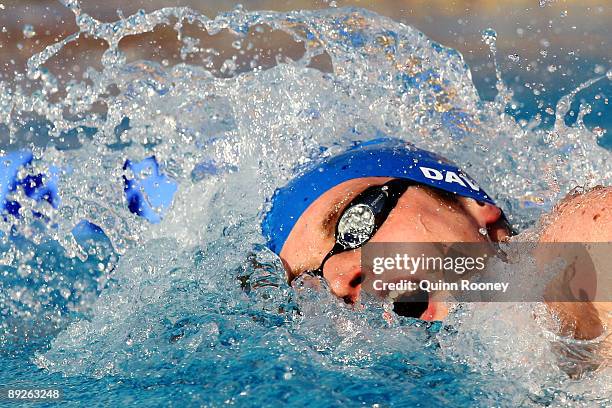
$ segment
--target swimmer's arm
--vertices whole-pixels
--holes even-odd
[[[612,187],[600,187],[583,194],[569,196],[556,207],[552,214],[553,220],[546,228],[540,238],[540,242],[612,242]],[[556,315],[560,322],[559,334],[573,337],[580,340],[591,340],[601,336],[612,328],[612,302],[546,302],[547,306],[552,313]],[[605,265],[606,269],[610,269],[610,265]]]
[[[555,315],[559,322],[558,334],[562,336],[572,337],[578,340],[590,340],[598,338],[604,334],[604,322],[605,316],[610,309],[610,304],[602,305],[601,302],[594,303],[590,302],[546,302],[547,307],[551,313]]]

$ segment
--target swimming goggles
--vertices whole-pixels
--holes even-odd
[[[369,187],[352,200],[340,216],[335,231],[335,243],[333,247],[323,260],[318,269],[305,272],[309,275],[323,277],[323,269],[325,264],[332,256],[346,251],[358,249],[367,243],[384,223],[400,198],[411,185],[420,184],[407,179],[394,179],[382,185]]]
[[[324,278],[323,269],[326,262],[333,256],[337,254],[362,247],[370,240],[384,223],[400,198],[410,186],[421,184],[408,179],[393,179],[382,185],[369,187],[352,200],[341,215],[335,229],[335,243],[333,247],[324,258],[319,268],[305,272],[309,275]],[[517,235],[515,231],[502,212],[501,222],[511,235]]]

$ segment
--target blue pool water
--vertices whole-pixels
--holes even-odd
[[[109,43],[100,70],[90,69],[82,81],[74,81],[61,90],[43,64],[76,38],[68,38],[33,57],[16,87],[2,83],[2,130],[15,137],[8,148],[29,147],[24,155],[5,162],[1,188],[5,196],[0,245],[0,384],[61,388],[66,406],[395,406],[609,406],[612,400],[610,372],[590,372],[575,380],[561,370],[554,341],[532,316],[540,310],[535,304],[462,305],[443,323],[406,318],[383,319],[384,305],[366,297],[356,310],[325,292],[285,283],[281,261],[264,246],[259,225],[274,189],[286,182],[298,167],[374,135],[395,135],[461,162],[504,207],[516,227],[531,228],[541,214],[575,185],[611,184],[610,151],[593,126],[607,127],[606,114],[591,118],[578,107],[580,97],[609,88],[610,72],[596,76],[582,88],[562,95],[555,111],[543,126],[518,120],[534,116],[528,100],[520,110],[508,108],[512,97],[502,82],[496,95],[481,99],[460,54],[434,42],[412,28],[362,9],[340,9],[286,13],[234,11],[211,20],[187,9],[175,8],[133,15],[113,23],[101,23],[81,11],[76,1],[63,1],[74,13],[81,32]],[[131,60],[117,48],[122,37],[153,30],[156,25],[173,26],[181,36],[182,65]],[[177,21],[213,33],[229,29],[235,36],[236,58],[226,58],[216,76],[205,68],[215,54],[184,33]],[[258,50],[254,38],[268,30],[281,31],[304,49],[302,57],[267,65],[248,55]],[[487,30],[482,39],[493,48],[496,34]],[[607,113],[608,104],[594,108]]]

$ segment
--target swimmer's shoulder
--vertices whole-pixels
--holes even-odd
[[[599,186],[587,191],[573,191],[555,207],[549,216],[545,227],[540,237],[540,242],[612,242],[612,187]]]

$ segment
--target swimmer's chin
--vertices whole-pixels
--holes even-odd
[[[441,321],[445,320],[448,316],[449,312],[448,303],[445,301],[448,300],[448,293],[444,291],[437,291],[429,293],[429,304],[427,310],[423,314],[421,318],[422,320],[431,321]]]
[[[419,318],[426,321],[441,321],[445,319],[448,315],[448,308],[444,302],[439,302],[430,300],[428,306],[428,307]]]

